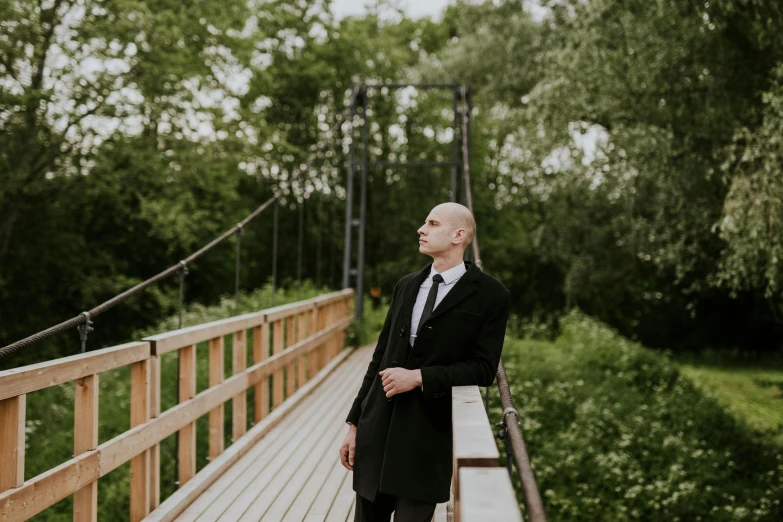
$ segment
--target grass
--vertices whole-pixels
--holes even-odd
[[[697,383],[704,392],[714,397],[734,415],[747,421],[749,425],[760,432],[768,435],[783,448],[783,362],[779,357],[768,356],[760,360],[750,360],[729,354],[708,353],[678,359],[677,363],[683,373]]]

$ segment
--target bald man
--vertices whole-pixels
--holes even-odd
[[[449,501],[452,472],[452,386],[489,386],[493,383],[500,359],[509,311],[510,293],[505,286],[469,261],[463,261],[465,251],[475,236],[476,224],[470,209],[450,201],[434,207],[418,231],[420,252],[431,257],[432,262],[420,270],[402,277],[395,286],[390,307],[368,368],[346,420],[350,427],[340,450],[341,464],[353,472],[353,488],[356,493],[355,522],[389,522],[393,511],[395,522],[431,522],[436,504]]]

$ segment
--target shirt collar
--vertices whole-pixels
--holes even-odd
[[[467,270],[463,261],[457,265],[439,274],[444,278],[444,284],[450,284],[458,279],[465,274]],[[434,264],[431,268],[430,273],[428,277],[431,280],[434,275],[438,273],[434,268]]]

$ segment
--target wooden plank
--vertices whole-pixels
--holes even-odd
[[[325,522],[345,522],[355,499],[355,493],[352,488],[352,476],[346,471],[344,479],[330,510]]]
[[[269,401],[269,389],[271,382],[271,378],[263,378],[259,384],[255,385],[254,392],[254,423],[258,423],[269,414],[270,410]],[[269,356],[269,324],[265,323],[254,329],[253,346],[254,363],[257,364],[266,360]]]
[[[459,503],[460,498],[459,471],[462,467],[498,467],[499,453],[488,417],[485,410],[482,397],[478,386],[454,386],[452,390],[452,419],[453,441],[453,458],[455,502]]]
[[[209,459],[212,460],[222,453],[224,449],[224,405],[222,402],[209,412]],[[209,387],[215,387],[224,381],[224,338],[221,336],[209,340]]]
[[[181,487],[196,474],[196,423],[193,421],[188,423],[180,429],[177,435],[178,439],[178,473],[179,487]],[[190,345],[181,349],[179,355],[179,404],[192,399],[196,394],[196,379],[197,375],[196,354],[196,345]]]
[[[273,322],[310,308],[316,304],[325,305],[332,302],[352,299],[354,289],[347,289],[340,291],[334,292],[310,299],[212,322],[192,326],[147,337],[142,340],[152,343],[153,353],[158,355],[217,337],[232,334],[237,331],[256,327],[266,322]]]
[[[74,384],[74,455],[78,455],[95,449],[98,445],[98,421],[99,417],[98,402],[99,377],[97,374],[77,379]],[[98,482],[95,481],[74,493],[73,504],[73,522],[97,522],[97,490]]]
[[[21,486],[24,482],[25,438],[26,394],[0,400],[0,461],[2,465],[0,469],[0,493],[7,490]]]
[[[311,395],[326,378],[329,374],[325,373],[317,378],[312,380],[303,387],[284,405],[272,412],[218,458],[207,465],[192,481],[169,497],[148,519],[149,522],[169,522],[173,520],[181,513],[213,483],[225,473],[228,468],[253,448],[254,444],[260,440],[305,398]],[[333,362],[332,370],[341,364],[347,357],[340,357]]]
[[[273,408],[278,407],[283,401],[283,394],[284,390],[283,385],[283,370],[279,369],[274,372],[273,377]],[[273,323],[273,355],[278,354],[284,350],[283,319],[279,319]]]
[[[334,318],[334,304],[329,304],[322,308],[324,320],[324,327],[328,327],[329,325],[333,324]],[[323,352],[323,356],[325,361],[331,360],[333,354],[335,341],[334,337],[330,337],[324,344]]]
[[[305,483],[312,475],[322,460],[332,462],[338,459],[336,450],[339,446],[347,431],[347,427],[340,419],[344,408],[348,408],[352,399],[350,387],[344,385],[332,396],[332,401],[323,408],[327,411],[325,417],[325,426],[314,443],[304,447],[293,448],[293,452],[297,455],[263,492],[256,499],[253,508],[258,505],[266,507],[260,522],[279,522],[286,515]],[[260,520],[254,517],[249,509],[247,516],[247,520]],[[257,513],[263,511],[259,509]]]
[[[339,456],[335,460],[331,472],[310,507],[303,521],[306,522],[323,522],[326,518],[331,507],[342,485],[343,480],[351,473],[343,467],[339,460]]]
[[[243,374],[233,376],[218,387],[208,389],[193,398],[164,412],[157,418],[135,427],[99,446],[93,451],[87,452],[25,482],[21,487],[0,493],[0,520],[25,520],[110,472],[199,417],[248,387],[257,383],[264,377],[287,362],[286,357],[297,357],[296,348],[293,352],[280,354],[254,366]],[[305,351],[314,349],[321,338],[330,332],[325,332],[299,342],[299,349]],[[345,357],[340,357],[331,363],[322,376],[310,382],[319,382],[321,377]],[[180,488],[188,493],[198,489],[204,481],[200,481],[191,487]],[[334,328],[346,327],[350,321],[338,325]],[[346,351],[346,356],[352,352]],[[311,383],[306,388],[311,389]]]
[[[258,441],[238,460],[221,474],[216,480],[187,507],[177,519],[177,522],[191,522],[202,516],[217,518],[225,508],[225,504],[235,497],[230,493],[236,488],[235,484],[246,473],[258,474],[258,463],[269,459],[290,441],[303,424],[309,422],[322,410],[325,403],[340,384],[340,379],[335,376],[348,374],[348,367],[354,363],[351,359],[338,368],[331,374],[323,379],[317,389],[317,393],[311,393],[299,403],[295,409],[290,409],[291,401],[287,401],[274,415],[289,408],[290,412],[274,428],[270,430]],[[237,444],[244,443],[252,431]],[[223,502],[223,507],[212,505],[216,502]],[[231,452],[233,445],[224,454]]]
[[[152,353],[158,355],[219,337],[232,334],[238,331],[253,328],[262,324],[266,321],[266,311],[262,310],[225,319],[197,325],[147,337],[142,340],[149,341],[152,345]]]
[[[311,376],[317,374],[323,366],[323,361],[321,355],[320,342],[319,344],[319,348],[310,353],[313,363],[311,370],[312,371]],[[320,310],[318,307],[314,307],[312,311],[311,324],[311,330],[315,332],[320,332],[323,330],[322,319],[320,316]]]
[[[316,418],[307,423],[307,427],[298,432],[281,451],[274,455],[273,459],[265,464],[262,471],[242,490],[240,497],[235,499],[217,522],[258,522],[264,515],[282,490],[286,487],[295,471],[314,455],[327,450],[339,430],[343,430],[346,426],[335,413],[349,407],[351,398],[349,393],[342,392],[332,397],[331,406],[323,408]]]
[[[137,522],[141,520],[149,513],[150,467],[149,451],[145,450],[130,459],[130,522]],[[148,359],[131,364],[131,393],[130,397],[131,419],[131,427],[141,426],[149,420],[150,410],[150,367]]]
[[[41,512],[60,500],[82,489],[100,477],[101,473],[98,449],[78,456],[24,483],[21,487],[0,493],[0,519],[4,522],[11,522],[24,521]]]
[[[453,447],[455,462],[460,466],[483,467],[496,467],[498,463],[499,453],[488,417],[485,410],[481,393],[477,386],[454,386],[452,390],[452,408],[454,443]]]
[[[296,344],[296,315],[291,315],[286,320],[286,335],[285,346],[290,347]],[[286,397],[292,395],[295,390],[295,361],[292,361],[291,364],[287,365],[285,370],[286,374]]]
[[[522,518],[519,505],[507,470],[501,467],[491,468],[478,468],[464,467],[459,470],[460,497],[457,518],[457,522],[522,522]]]
[[[232,398],[232,440],[238,440],[247,430],[247,402],[245,390]],[[234,333],[232,351],[232,370],[234,375],[241,373],[246,369],[247,354],[246,341],[246,334],[245,329]]]
[[[156,444],[149,449],[150,473],[149,511],[155,510],[160,503],[160,445]],[[151,356],[149,360],[150,370],[150,418],[156,418],[160,415],[161,409],[161,394],[160,390],[161,382],[161,368],[159,356]]]
[[[307,338],[308,311],[300,313],[297,317],[297,342]],[[306,355],[298,358],[296,363],[297,369],[297,376],[296,387],[297,389],[303,385],[307,381],[306,374]]]
[[[300,522],[304,520],[319,493],[323,487],[328,487],[331,474],[337,468],[345,470],[340,463],[339,456],[327,452],[324,457],[320,461],[315,469],[296,493],[297,495],[281,522]],[[347,426],[343,432],[338,432],[338,447],[344,438],[347,431]],[[324,514],[321,518],[323,521],[329,507],[327,504]]]
[[[271,309],[266,310],[266,320],[270,323],[296,315],[296,314],[313,307],[314,299],[308,299],[310,300],[301,301],[278,306]]]
[[[150,353],[149,343],[143,342],[129,343],[45,362],[8,370],[0,371],[0,400],[20,395],[52,386],[134,363],[146,359]]]
[[[295,510],[300,503],[304,504],[305,497],[301,496],[306,490],[309,481],[316,473],[320,473],[322,479],[335,460],[339,460],[335,450],[343,439],[347,430],[334,421],[339,416],[339,412],[330,407],[332,412],[330,416],[332,421],[328,432],[319,440],[309,456],[304,459],[287,482],[280,489],[262,517],[260,522],[280,522],[291,510]],[[334,424],[338,424],[336,428],[332,430]],[[345,391],[341,392],[346,395]]]
[[[353,299],[354,291],[351,287],[343,290],[322,295],[312,299],[312,302],[319,307],[325,306],[334,302],[338,302],[344,300],[349,300]]]
[[[318,408],[311,411],[309,416],[288,427],[288,433],[277,440],[267,452],[255,457],[246,456],[243,461],[252,460],[252,465],[246,466],[239,463],[226,473],[236,478],[229,483],[225,484],[219,494],[213,494],[207,508],[199,511],[187,509],[190,515],[181,517],[177,522],[197,520],[201,522],[212,522],[216,520],[235,521],[254,503],[254,499],[260,491],[265,491],[281,478],[281,474],[287,471],[281,467],[296,467],[296,462],[281,455],[290,452],[287,448],[300,445],[306,454],[314,444],[314,439],[319,433],[319,423],[329,416],[327,406],[337,390],[345,387],[343,382],[334,383],[331,374],[327,381],[320,387],[317,395],[310,401],[318,404]],[[304,423],[315,428],[311,431],[300,429]],[[346,374],[342,367],[338,374]]]

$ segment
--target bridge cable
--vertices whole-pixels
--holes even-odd
[[[523,438],[519,421],[519,416],[513,405],[513,399],[502,359],[500,359],[497,373],[497,382],[502,405],[504,409],[502,422],[505,426],[507,435],[522,483],[525,506],[531,522],[547,522],[541,498]],[[465,194],[468,208],[473,212],[469,167],[469,145],[468,136],[471,113],[470,102],[470,93],[465,87],[461,85],[462,120],[463,170]],[[477,238],[475,234],[472,244],[475,262],[478,267],[483,270]],[[512,412],[517,422],[510,422],[506,419]]]
[[[239,223],[211,241],[185,259],[127,290],[102,303],[88,311],[83,312],[75,317],[48,328],[4,347],[0,349],[0,359],[43,340],[51,337],[58,333],[75,328],[79,328],[81,343],[84,350],[88,333],[93,330],[91,319],[97,316],[154,284],[165,279],[181,270],[184,264],[191,263],[235,234],[253,220],[271,205],[275,203],[275,216],[277,216],[277,202],[283,194],[279,192],[267,200],[248,215]],[[307,172],[317,156],[315,150],[308,160],[302,167],[290,180],[294,181],[302,172]],[[345,120],[346,108],[335,116],[336,121],[331,130],[332,134],[337,132]],[[354,87],[347,108],[353,105],[359,93],[358,88]],[[276,258],[273,265],[276,271]]]

